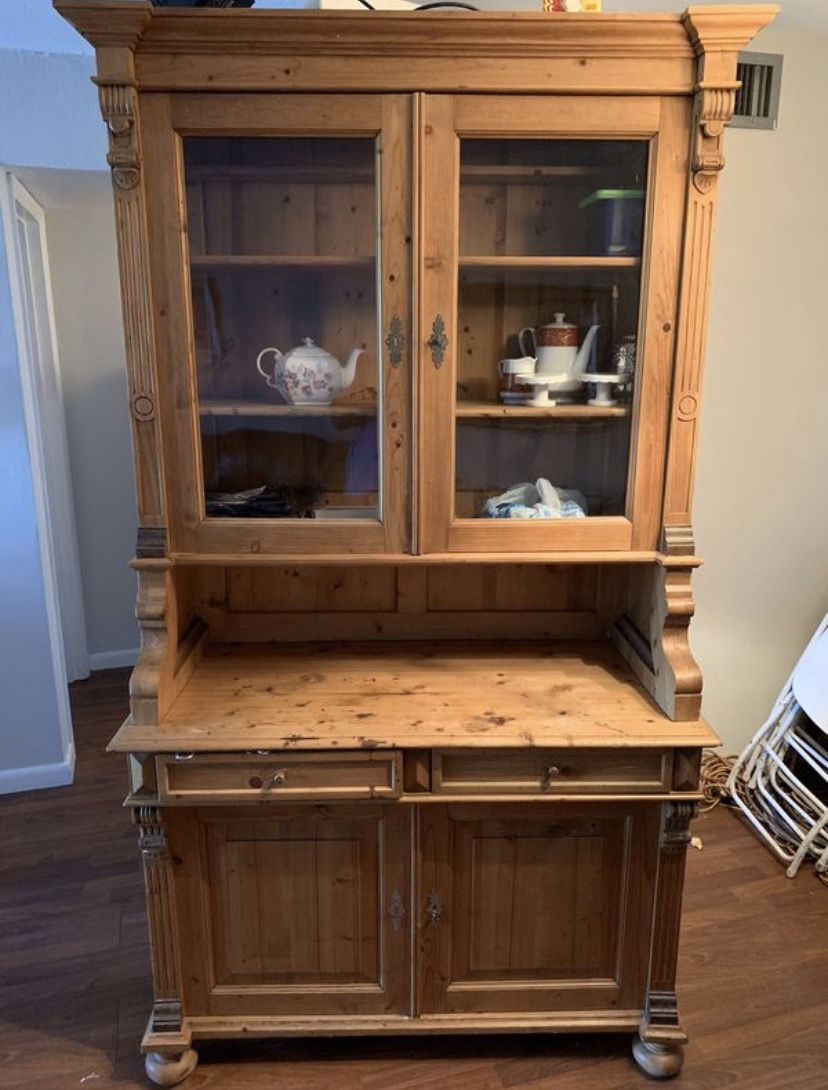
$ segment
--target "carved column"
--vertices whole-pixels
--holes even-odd
[[[696,811],[696,804],[689,802],[666,803],[662,807],[662,825],[654,910],[654,923],[646,1010],[633,1051],[638,1064],[650,1074],[661,1078],[679,1073],[683,1060],[683,1046],[688,1040],[679,1020],[675,987],[682,897],[684,883],[687,846],[690,840],[689,825]]]
[[[695,456],[698,432],[718,180],[725,163],[723,146],[725,129],[732,116],[738,82],[735,77],[738,53],[774,15],[773,9],[754,9],[690,7],[683,20],[698,57],[698,80],[695,93],[690,172],[687,187],[685,229],[667,473],[663,513],[664,549],[674,554],[693,554],[691,515]]]
[[[139,99],[134,80],[132,51],[128,49],[113,51],[118,63],[110,65],[110,73],[97,79],[101,111],[107,126],[109,138],[108,160],[112,172],[127,369],[140,526],[158,528],[165,526],[165,515],[160,456],[160,438],[157,417],[157,386],[152,304],[150,288],[145,187],[142,169]]]
[[[172,858],[169,849],[163,811],[155,806],[141,806],[134,812],[134,819],[139,829],[139,844],[143,863],[152,963],[154,998],[149,1032],[180,1034],[182,1027],[181,981]]]

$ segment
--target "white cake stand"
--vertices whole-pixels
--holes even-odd
[[[587,404],[598,407],[612,407],[618,403],[611,395],[611,387],[619,383],[619,375],[615,373],[597,373],[582,373],[577,377],[585,384],[594,384],[597,388],[597,395],[593,398],[588,399]]]
[[[544,407],[553,406],[557,403],[552,394],[555,388],[572,382],[572,376],[565,372],[561,373],[549,374],[519,375],[519,381],[520,385],[530,385],[535,388],[534,396],[525,403],[537,407]]]

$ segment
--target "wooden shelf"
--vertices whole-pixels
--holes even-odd
[[[640,266],[640,256],[520,256],[485,255],[483,256],[460,256],[459,263],[461,269],[475,268],[488,269],[609,269],[635,268]]]
[[[464,182],[481,183],[536,184],[547,180],[562,181],[576,181],[600,172],[598,167],[578,165],[570,165],[492,164],[461,164],[460,173],[461,186]]]
[[[160,726],[125,724],[109,748],[136,751],[227,751],[265,748],[299,750],[414,747],[638,746],[714,744],[715,736],[703,720],[672,722],[642,690],[610,641],[545,642],[375,641],[365,643],[265,644],[210,644]]]
[[[233,182],[269,182],[286,185],[311,184],[335,184],[374,183],[377,173],[371,168],[312,165],[294,166],[256,166],[247,164],[234,166],[208,165],[188,166],[186,172],[186,182],[198,181],[214,183]]]
[[[205,271],[225,268],[229,269],[258,268],[272,269],[285,268],[315,268],[370,269],[375,263],[374,257],[370,256],[347,257],[331,255],[289,255],[191,254],[190,259],[191,268],[196,271]]]
[[[334,417],[357,416],[375,416],[377,412],[377,402],[349,403],[337,403],[329,405],[291,405],[252,401],[202,399],[199,404],[199,412],[201,416],[216,417],[238,416],[251,417]]]
[[[618,405],[607,407],[593,406],[585,404],[567,404],[538,407],[529,405],[515,405],[509,406],[484,402],[468,402],[458,401],[456,405],[456,417],[465,419],[488,418],[504,419],[517,418],[542,418],[572,420],[592,420],[625,417],[629,415],[630,409],[628,405]]]

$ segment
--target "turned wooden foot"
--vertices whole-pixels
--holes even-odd
[[[188,1049],[180,1053],[168,1056],[157,1052],[150,1052],[146,1054],[145,1061],[146,1074],[151,1081],[160,1087],[170,1087],[176,1085],[185,1079],[196,1067],[198,1060],[198,1056],[195,1050]]]
[[[671,1078],[679,1074],[683,1065],[684,1053],[683,1047],[678,1044],[668,1044],[651,1043],[644,1040],[639,1036],[634,1039],[632,1048],[634,1059],[643,1072],[652,1078],[661,1079]]]

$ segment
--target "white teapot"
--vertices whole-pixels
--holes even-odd
[[[330,405],[336,395],[349,388],[354,381],[357,361],[364,349],[354,347],[343,367],[330,353],[316,345],[311,338],[304,338],[303,343],[284,354],[274,347],[265,348],[259,354],[256,361],[257,370],[262,374],[269,386],[274,389],[291,405]],[[262,367],[262,360],[270,352],[275,358],[271,374]]]

